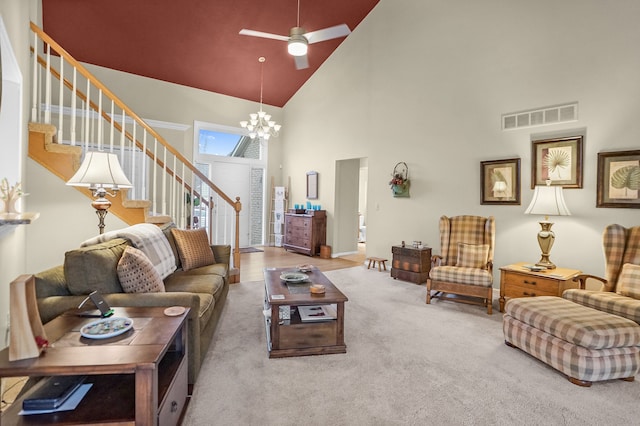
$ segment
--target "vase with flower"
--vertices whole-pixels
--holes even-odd
[[[21,197],[28,195],[29,194],[24,193],[19,182],[12,186],[8,182],[7,178],[3,178],[0,184],[0,198],[3,202],[3,210],[0,212],[5,216],[10,217],[19,215],[16,204]]]

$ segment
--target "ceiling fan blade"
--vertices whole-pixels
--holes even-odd
[[[305,69],[309,67],[308,59],[307,55],[302,55],[304,56],[294,56],[295,63],[297,71],[298,70]]]
[[[243,29],[238,34],[243,35],[273,39],[281,41],[288,41],[290,37],[280,35],[263,32],[253,30]]]
[[[351,31],[346,24],[341,24],[335,26],[319,30],[308,32],[303,35],[308,39],[309,44],[325,41],[349,35]]]

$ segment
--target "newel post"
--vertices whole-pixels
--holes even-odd
[[[234,206],[236,213],[236,218],[235,225],[236,223],[235,236],[235,244],[233,252],[234,267],[239,270],[240,268],[240,250],[239,246],[240,224],[240,212],[242,208],[242,205],[240,201],[240,197],[236,197],[236,202],[235,200]]]

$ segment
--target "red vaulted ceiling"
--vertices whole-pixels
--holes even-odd
[[[79,61],[257,102],[260,97],[260,64],[257,57],[265,56],[263,103],[282,107],[346,38],[335,39],[310,45],[308,56],[310,68],[296,71],[293,58],[287,52],[287,42],[239,35],[242,28],[288,36],[290,27],[296,26],[298,0],[58,0],[43,0],[43,30]],[[344,23],[353,31],[380,0],[300,0],[300,25],[308,32]]]

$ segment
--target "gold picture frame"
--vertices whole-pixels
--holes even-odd
[[[551,179],[551,185],[560,185],[564,188],[583,188],[583,136],[573,136],[571,137],[558,138],[532,141],[532,167],[531,190],[536,186],[541,186],[546,185],[546,180]]]
[[[629,151],[605,152],[598,153],[597,188],[597,200],[596,207],[601,208],[640,208],[640,150],[631,150]]]
[[[521,205],[521,185],[520,170],[521,158],[513,158],[512,159],[485,161],[481,161],[481,205]]]

